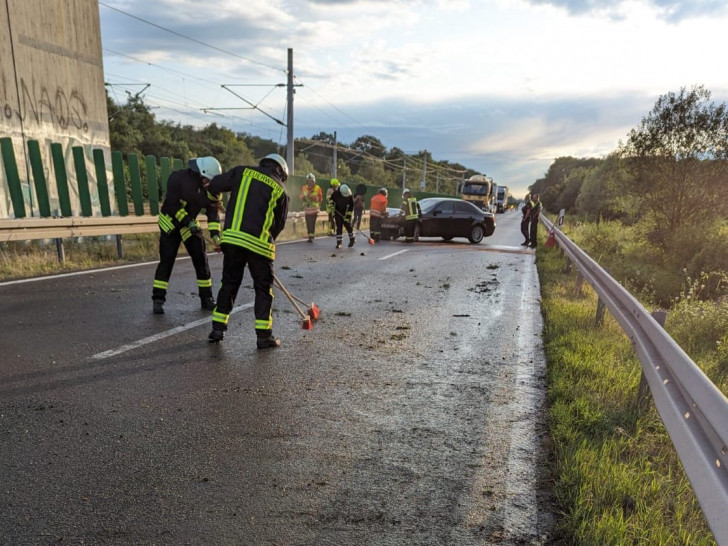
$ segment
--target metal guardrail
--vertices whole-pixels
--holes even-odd
[[[728,400],[640,303],[589,256],[569,239],[548,219],[541,215],[542,221],[549,230],[553,229],[557,243],[582,276],[587,280],[626,333],[635,348],[658,411],[676,450],[715,539],[719,544],[728,545]]]
[[[28,218],[0,220],[0,242],[21,241],[44,239],[60,239],[72,237],[109,235],[119,235],[139,233],[152,233],[158,231],[158,216],[154,215],[136,216],[79,217],[57,218]],[[304,212],[292,212],[288,214],[286,227],[282,236],[293,236],[298,235],[297,230],[298,226],[305,226]],[[207,216],[201,215],[197,220],[203,229],[207,229]],[[318,214],[317,222],[327,222],[328,215],[323,211]],[[365,224],[368,220],[368,211],[364,211],[363,220]],[[299,236],[304,236],[303,231]]]

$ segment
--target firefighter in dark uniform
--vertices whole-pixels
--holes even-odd
[[[542,205],[539,194],[533,193],[531,196],[530,222],[529,231],[529,248],[536,248],[537,244],[537,232],[540,213],[542,209]]]
[[[208,336],[209,342],[219,342],[223,339],[239,288],[242,282],[245,265],[249,268],[253,281],[255,296],[254,308],[257,349],[276,348],[281,342],[273,336],[272,302],[273,266],[275,255],[275,240],[284,228],[288,211],[289,199],[284,184],[289,175],[286,161],[279,154],[269,154],[260,160],[258,167],[238,166],[216,177],[210,184],[210,192],[231,192],[226,213],[221,245],[224,256],[221,288],[218,293],[217,304],[212,316],[212,330]]]
[[[402,199],[401,209],[405,219],[404,229],[405,241],[408,243],[414,242],[415,238],[415,227],[421,215],[421,211],[420,206],[415,197],[413,197],[409,189],[404,189]]]
[[[530,243],[530,232],[529,228],[530,216],[531,209],[533,208],[533,204],[531,201],[531,193],[525,195],[525,203],[522,209],[522,218],[521,222],[520,227],[521,232],[524,237],[524,241],[520,246],[528,246]]]
[[[176,171],[169,176],[165,197],[158,219],[160,230],[159,250],[160,260],[155,273],[153,285],[153,314],[163,314],[169,282],[180,244],[184,244],[195,268],[199,295],[202,309],[213,311],[215,304],[212,293],[212,281],[202,231],[196,219],[203,208],[206,212],[210,235],[217,244],[220,238],[219,209],[221,205],[220,196],[209,191],[210,180],[221,172],[220,163],[213,157],[200,157],[189,160],[189,168]]]
[[[349,238],[348,248],[354,246],[355,240],[351,223],[352,219],[354,204],[352,193],[348,185],[344,184],[336,187],[330,197],[330,201],[333,203],[335,224],[336,228],[336,249],[342,249],[343,232],[343,228],[346,228]]]

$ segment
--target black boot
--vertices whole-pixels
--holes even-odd
[[[217,343],[223,340],[224,338],[224,330],[218,329],[213,327],[213,328],[208,337],[209,342],[213,343]]]
[[[350,237],[348,247],[353,247],[355,243],[355,237]]]
[[[164,308],[164,300],[154,299],[153,302],[153,313],[156,314],[163,314],[165,313]]]
[[[272,332],[262,335],[258,334],[256,344],[258,349],[276,348],[280,346],[281,342],[273,336]]]
[[[201,309],[211,311],[215,309],[216,302],[212,296],[200,296],[201,305]]]

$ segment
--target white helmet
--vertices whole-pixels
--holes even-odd
[[[348,185],[344,184],[339,187],[341,193],[344,197],[348,197],[352,195],[352,192]]]
[[[406,188],[403,190],[402,197],[403,197],[408,194],[410,194],[410,190]]]
[[[189,160],[190,168],[199,173],[201,176],[210,180],[221,173],[222,171],[220,164],[214,157],[207,156]]]
[[[315,183],[315,177],[313,173],[308,173],[307,177],[306,175],[306,180],[313,180]]]
[[[284,174],[284,182],[288,178],[289,172],[287,163],[283,157],[276,153],[272,153],[265,156],[260,162],[261,164],[265,159],[271,160],[278,164],[282,170]]]
[[[379,191],[379,193],[383,194],[385,197],[388,196],[388,190],[386,188],[382,187]]]

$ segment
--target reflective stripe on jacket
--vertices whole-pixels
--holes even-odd
[[[280,233],[285,225],[288,206],[288,198],[284,186],[269,173],[250,167],[239,166],[214,178],[210,185],[211,191],[232,191],[225,218],[225,228],[222,234],[221,242],[242,247],[272,260],[275,259],[275,239]]]
[[[405,220],[414,220],[419,218],[417,199],[413,197],[410,197],[403,203],[402,208],[405,214]]]

